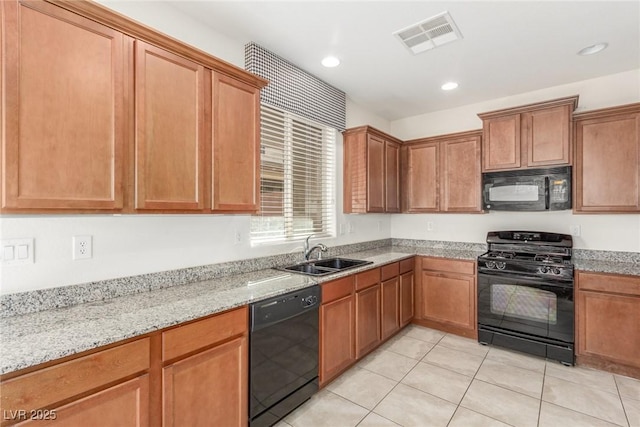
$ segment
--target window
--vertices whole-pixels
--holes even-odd
[[[334,235],[333,218],[334,184],[335,129],[269,106],[261,105],[261,189],[260,212],[251,219],[251,243],[255,243],[297,240],[312,234],[318,237]]]

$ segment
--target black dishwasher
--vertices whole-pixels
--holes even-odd
[[[318,334],[320,295],[320,287],[316,285],[258,302],[250,305],[250,356],[249,385],[250,394],[249,411],[250,427],[271,426],[312,396],[318,389]]]

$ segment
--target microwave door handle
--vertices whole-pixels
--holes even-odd
[[[549,210],[550,206],[550,180],[548,176],[546,176],[545,179],[545,209],[548,210]]]

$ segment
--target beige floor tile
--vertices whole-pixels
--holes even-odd
[[[286,422],[282,420],[273,426],[274,427],[292,427],[291,425]]]
[[[446,334],[446,333],[432,329],[419,326],[415,325],[409,325],[404,329],[402,333],[403,335],[422,340],[423,341],[434,343],[438,343]]]
[[[448,334],[441,340],[440,340],[438,344],[452,349],[465,352],[471,354],[475,356],[483,357],[489,352],[489,347],[484,345],[479,344],[477,340],[462,337],[450,334]]]
[[[483,357],[471,355],[471,354],[442,346],[438,343],[421,361],[426,362],[448,369],[469,376],[474,376],[483,361]]]
[[[385,350],[400,354],[418,360],[422,359],[435,344],[430,342],[423,341],[406,335],[399,335],[390,340],[382,346]]]
[[[355,403],[368,409],[373,409],[395,386],[397,382],[371,371],[357,367],[354,367],[331,383],[327,388],[331,391]]]
[[[539,427],[556,427],[560,426],[565,427],[583,427],[587,426],[592,427],[615,427],[616,425],[600,419],[546,402],[542,402],[539,423]]]
[[[496,385],[539,399],[541,398],[544,375],[544,373],[531,371],[488,359],[485,359],[475,377],[477,379]]]
[[[402,383],[418,389],[458,405],[472,380],[472,377],[463,375],[428,363],[420,362],[407,375],[402,381]]]
[[[625,411],[630,427],[640,427],[640,401],[629,398],[623,396],[622,398],[623,404]]]
[[[358,424],[358,427],[398,427],[399,425],[390,420],[387,419],[375,413],[371,412]]]
[[[323,390],[316,394],[307,402],[286,417],[284,421],[294,427],[334,427],[338,426],[345,427],[351,427],[355,426],[368,414],[368,410],[345,399],[327,390]]]
[[[514,366],[520,368],[534,371],[544,373],[546,364],[544,358],[540,358],[528,355],[515,351],[504,349],[497,347],[489,347],[489,351],[487,354],[486,359],[488,359],[503,363],[506,365]]]
[[[565,366],[553,361],[547,361],[546,366],[546,375],[583,385],[596,387],[611,393],[618,394],[618,392],[613,374],[607,372],[589,368],[576,366]]]
[[[518,427],[533,427],[537,426],[540,401],[531,397],[487,383],[475,379],[461,402],[461,406],[511,425]]]
[[[377,351],[363,360],[357,366],[371,371],[396,381],[400,381],[419,361],[390,351],[383,350],[381,351]]]
[[[399,384],[375,407],[374,412],[405,427],[423,427],[427,426],[432,427],[446,427],[456,409],[456,405],[450,403],[431,395],[403,384]]]
[[[624,376],[618,375],[614,375],[615,380],[617,384],[619,393],[622,396],[628,397],[635,400],[640,400],[640,380]]]
[[[448,427],[509,427],[509,425],[489,417],[470,410],[462,407],[458,407],[451,421],[448,425]]]
[[[542,400],[560,406],[610,422],[621,425],[626,425],[626,419],[620,398],[617,394],[613,394],[603,390],[602,388],[593,387],[568,381],[550,376],[546,376],[543,391]]]

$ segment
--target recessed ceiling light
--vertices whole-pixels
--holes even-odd
[[[458,87],[458,83],[454,82],[447,82],[441,86],[441,89],[447,91],[455,89]]]
[[[321,60],[322,65],[326,67],[331,68],[338,66],[340,64],[340,60],[337,58],[333,56],[328,56]]]
[[[604,43],[599,43],[585,47],[578,52],[578,55],[584,56],[589,55],[591,55],[599,52],[607,48],[608,44],[603,42]]]

